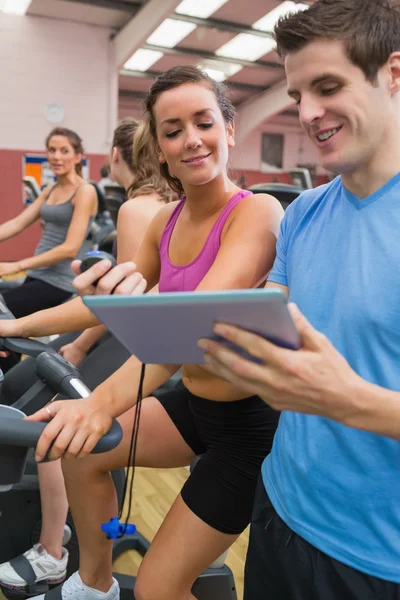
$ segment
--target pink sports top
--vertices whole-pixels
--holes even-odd
[[[171,262],[168,255],[170,241],[172,233],[186,200],[182,199],[176,207],[171,215],[163,232],[160,243],[160,260],[161,266],[159,284],[159,292],[173,292],[194,291],[207,273],[214,262],[220,247],[221,235],[226,220],[232,209],[244,198],[252,194],[252,192],[245,190],[241,190],[231,198],[213,226],[202,249],[196,258],[186,265],[176,265]]]

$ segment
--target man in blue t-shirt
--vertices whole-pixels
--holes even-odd
[[[317,148],[321,165],[340,175],[329,184],[305,192],[286,210],[278,242],[276,259],[267,287],[279,287],[295,304],[291,310],[303,341],[298,352],[282,349],[234,327],[217,326],[216,331],[262,359],[262,365],[251,363],[213,342],[205,342],[210,368],[283,411],[271,454],[265,460],[254,511],[246,569],[245,600],[385,600],[400,598],[400,275],[400,7],[392,0],[318,0],[309,10],[281,19],[275,30],[279,53],[285,60],[289,95],[297,102],[302,127]]]

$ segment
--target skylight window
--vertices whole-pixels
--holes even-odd
[[[233,76],[243,68],[242,66],[234,63],[228,63],[220,61],[212,60],[206,60],[199,64],[199,68],[207,73],[214,79],[219,82],[223,81],[227,78]]]
[[[223,82],[226,78],[225,74],[222,71],[214,69],[208,68],[203,68],[202,70],[208,74],[212,79],[218,82]]]
[[[286,0],[279,5],[274,9],[267,14],[252,25],[253,28],[265,31],[273,31],[274,28],[279,19],[289,13],[294,13],[306,10],[309,6],[305,4],[300,3],[296,3],[291,0]]]
[[[0,12],[19,15],[24,15],[27,11],[32,0],[0,0]]]
[[[241,33],[215,51],[216,55],[227,57],[234,59],[236,58],[251,61],[255,61],[275,48],[275,41],[271,38],[261,37],[245,33]]]
[[[196,28],[195,24],[167,18],[151,35],[147,40],[147,43],[159,46],[162,46],[172,48],[178,44],[183,39],[189,35]]]
[[[234,59],[241,59],[250,61],[254,61],[259,59],[266,54],[275,49],[275,42],[272,38],[258,36],[246,33],[240,33],[228,42],[216,50],[216,54]],[[278,20],[289,12],[297,12],[308,9],[308,5],[304,4],[297,4],[290,0],[286,0],[252,25],[252,28],[267,31],[272,31]]]
[[[159,51],[148,50],[146,49],[139,49],[132,55],[124,65],[125,69],[142,71],[144,72],[146,71],[161,58],[163,57],[163,53]]]
[[[228,1],[226,0],[183,0],[174,11],[177,13],[206,19],[209,17]]]

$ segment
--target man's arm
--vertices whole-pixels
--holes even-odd
[[[362,380],[358,388],[354,390],[354,396],[347,398],[348,408],[347,413],[343,419],[343,423],[348,426],[393,438],[400,441],[400,392],[388,390]],[[354,409],[350,410],[353,405]]]

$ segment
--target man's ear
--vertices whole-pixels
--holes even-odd
[[[390,78],[389,83],[391,95],[393,95],[400,92],[400,52],[393,52],[390,56],[387,64],[389,71]]]
[[[234,147],[235,145],[235,124],[233,120],[231,123],[227,125],[227,137],[228,147]]]

